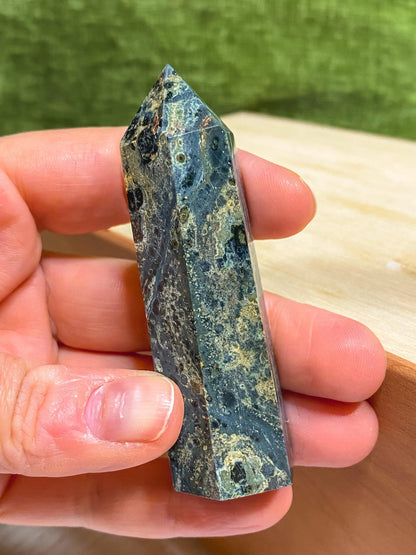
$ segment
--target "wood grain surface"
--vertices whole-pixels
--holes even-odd
[[[3,527],[0,531],[0,554],[41,553],[89,553],[152,554],[285,555],[412,555],[416,552],[416,413],[415,409],[416,391],[416,191],[415,175],[416,145],[411,142],[280,119],[267,116],[246,113],[228,116],[223,119],[234,132],[239,146],[296,171],[310,184],[317,198],[318,210],[315,220],[300,234],[286,240],[258,242],[256,246],[264,287],[297,300],[314,304],[361,320],[375,331],[390,354],[387,379],[372,400],[380,420],[380,438],[374,451],[365,461],[348,469],[323,469],[299,468],[295,470],[295,504],[283,521],[267,531],[247,536],[217,539],[152,541],[113,537],[83,530],[43,529]],[[87,255],[134,257],[128,225],[93,235],[71,238],[45,233],[44,240],[45,248]]]

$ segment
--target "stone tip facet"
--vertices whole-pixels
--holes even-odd
[[[177,75],[176,71],[174,69],[170,64],[166,64],[161,73],[159,79],[161,79],[163,80],[172,75]]]
[[[204,103],[194,91],[174,69],[171,65],[166,64],[127,130],[122,141],[122,148],[137,144],[138,138],[144,127],[148,129],[145,133],[146,146],[149,142],[151,129],[152,134],[158,133],[170,136],[195,132],[199,133],[201,128],[216,126],[225,127],[218,116]],[[179,107],[182,114],[180,127],[178,123],[178,119],[174,114]]]

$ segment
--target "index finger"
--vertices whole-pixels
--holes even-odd
[[[119,142],[126,128],[90,128],[32,132],[0,138],[0,165],[8,174],[26,201],[39,228],[62,233],[84,233],[106,228],[129,221],[119,149]],[[260,239],[284,236],[297,232],[304,227],[313,216],[315,208],[313,196],[309,188],[295,173],[245,152],[239,152],[239,159],[254,236]]]

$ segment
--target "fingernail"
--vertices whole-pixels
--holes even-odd
[[[174,405],[174,391],[172,383],[167,379],[157,374],[127,378],[116,381],[106,383],[92,393],[87,403],[85,411],[85,417],[87,424],[93,435],[100,439],[115,442],[149,442],[157,440],[166,429]]]

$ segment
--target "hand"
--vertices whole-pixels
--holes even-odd
[[[133,353],[150,349],[136,263],[113,259],[86,259],[42,253],[39,230],[46,229],[66,234],[90,232],[128,221],[118,144],[124,129],[81,129],[21,134],[0,139],[0,381],[0,521],[6,523],[33,525],[63,525],[87,527],[111,533],[147,537],[230,535],[256,531],[274,524],[287,512],[291,502],[291,488],[227,502],[206,500],[172,491],[167,457],[160,458],[175,441],[181,426],[183,408],[180,393],[166,378],[151,372],[151,359]],[[368,454],[377,439],[377,418],[366,400],[379,386],[385,373],[385,354],[378,341],[366,327],[344,317],[268,294],[267,304],[293,445],[294,464],[339,467],[356,463]],[[295,173],[244,152],[238,153],[254,235],[258,239],[283,237],[300,231],[314,215],[315,205],[311,191]]]

